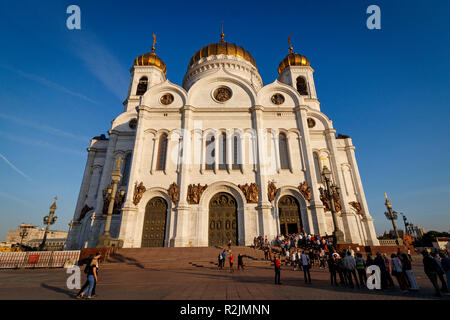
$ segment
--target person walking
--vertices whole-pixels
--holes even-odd
[[[356,269],[358,273],[360,285],[362,287],[364,287],[367,282],[366,265],[366,264],[361,253],[357,253],[357,258],[355,259],[356,265]]]
[[[424,271],[427,276],[435,289],[435,293],[434,296],[441,297],[442,297],[439,286],[437,280],[438,276],[437,275],[439,267],[434,259],[429,255],[428,251],[425,250],[422,252],[423,258]]]
[[[234,259],[233,255],[230,249],[229,252],[229,261],[230,269],[230,273],[233,273],[234,271],[233,267]]]
[[[386,254],[383,254],[383,259],[385,263],[385,265],[387,272],[387,282],[389,287],[394,287],[394,283],[392,277],[391,278],[392,271],[391,264],[389,260],[389,259]]]
[[[405,278],[405,275],[403,271],[403,266],[401,261],[399,257],[395,254],[391,254],[392,274],[392,275],[396,277],[399,285],[403,293],[407,293],[408,292]]]
[[[404,270],[406,275],[409,280],[410,286],[410,290],[414,291],[418,291],[419,289],[419,287],[417,283],[413,273],[411,260],[409,258],[406,254],[402,254],[402,262]]]
[[[354,288],[352,277],[354,277],[355,281],[357,287],[360,288],[356,273],[356,262],[352,255],[351,256],[351,251],[347,251],[347,255],[344,257],[343,261],[347,277],[347,278],[350,288]]]
[[[230,238],[228,241],[227,247],[228,245],[228,250],[232,250],[231,249],[232,242]]]
[[[441,265],[443,270],[446,274],[447,284],[447,288],[450,288],[450,260],[448,256],[445,256],[442,252],[441,255]]]
[[[337,270],[336,253],[333,253],[333,254],[329,256],[328,261],[327,261],[330,274],[330,279],[332,287],[334,284],[336,287],[337,283],[336,274]]]
[[[444,273],[445,273],[442,267],[441,260],[437,251],[436,250],[433,254],[433,259],[435,260],[438,267],[437,275],[441,283],[441,288],[440,290],[445,293],[448,293],[448,288],[446,282],[444,278]]]
[[[86,266],[85,271],[84,271],[87,275],[87,281],[89,285],[82,291],[77,295],[77,298],[84,298],[87,294],[87,299],[89,299],[93,298],[93,291],[95,295],[95,293],[94,288],[98,282],[98,277],[97,273],[98,267],[99,262],[97,261],[99,260],[101,256],[101,252],[97,252],[96,254]]]
[[[269,250],[267,246],[265,246],[264,251],[264,258],[266,262],[269,258]]]
[[[336,270],[339,276],[340,282],[340,286],[345,287],[347,287],[347,282],[343,260],[339,254],[338,253],[334,253],[336,261]]]
[[[296,271],[297,270],[296,265],[297,265],[296,258],[296,252],[295,250],[296,249],[292,250],[291,257],[291,266],[293,267],[293,271]]]
[[[320,249],[319,259],[320,263],[319,264],[319,268],[323,268],[324,269],[326,268],[325,263],[326,258],[325,257],[325,253],[324,249]]]
[[[244,270],[244,268],[243,255],[240,253],[239,252],[238,259],[238,268],[236,269],[240,270],[240,269]]]
[[[304,250],[302,254],[301,253],[301,258],[302,266],[304,273],[304,277],[305,283],[311,283],[310,268],[311,268],[310,259],[308,255],[307,255]]]
[[[222,269],[223,267],[223,260],[224,262],[222,252],[220,252],[218,256],[218,269]]]
[[[275,255],[274,259],[273,263],[274,262],[275,281],[275,284],[281,285],[280,278],[281,261],[280,257]]]

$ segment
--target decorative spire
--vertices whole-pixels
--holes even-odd
[[[221,28],[221,32],[220,36],[221,38],[221,42],[225,42],[224,39],[225,34],[223,32],[223,23],[222,21]]]
[[[388,197],[386,192],[384,193],[386,200],[388,200]]]
[[[293,52],[293,48],[291,44],[291,35],[288,36],[288,41],[289,47],[288,49],[291,55]]]
[[[57,196],[55,196],[54,199],[54,201],[50,208],[51,209],[56,209],[56,204]]]
[[[153,44],[151,49],[153,54],[156,48],[155,46],[157,42],[156,41],[156,36],[157,35],[153,34]]]

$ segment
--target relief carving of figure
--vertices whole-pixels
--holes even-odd
[[[299,190],[302,194],[306,200],[311,201],[311,190],[309,186],[307,184],[305,180],[298,188]]]
[[[168,192],[170,197],[175,204],[178,203],[179,199],[179,188],[176,182],[173,182],[170,186]]]
[[[259,188],[257,184],[255,183],[251,183],[249,186],[248,183],[244,185],[238,185],[238,186],[243,192],[245,196],[248,203],[257,203],[259,198],[258,194],[259,192]]]
[[[340,197],[338,193],[334,191],[333,196],[335,211],[336,213],[340,212],[342,207]]]
[[[113,211],[112,214],[120,214],[120,209],[121,209],[125,199],[125,194],[124,192],[121,196],[120,191],[121,190],[117,190],[114,201]],[[102,212],[103,216],[108,214],[108,210],[111,199],[111,194],[107,193],[107,188],[103,190],[103,207]]]
[[[136,181],[134,190],[133,201],[134,205],[137,205],[140,201],[143,195],[146,190],[146,189],[142,182],[138,185]]]
[[[325,211],[331,211],[331,205],[329,200],[326,196],[325,194],[322,194],[321,193],[320,198],[322,202],[325,207]]]
[[[187,202],[190,204],[198,204],[202,194],[206,189],[208,185],[201,186],[200,183],[197,185],[193,184],[195,185],[190,184],[188,187],[187,198]]]
[[[275,184],[271,180],[268,185],[268,199],[271,203],[275,198],[275,196],[278,189],[277,189]]]
[[[349,202],[350,205],[355,208],[358,214],[363,215],[363,213],[362,208],[360,203],[355,201],[351,201],[353,202]]]

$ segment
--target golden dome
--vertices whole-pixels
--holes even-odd
[[[213,55],[218,55],[222,54],[227,55],[239,57],[249,62],[257,69],[256,63],[254,59],[249,52],[242,47],[232,43],[227,43],[224,39],[224,35],[222,30],[221,37],[221,41],[217,43],[212,43],[208,45],[203,47],[194,54],[190,60],[188,68],[189,68],[203,58]]]
[[[282,61],[279,65],[278,69],[278,73],[281,74],[281,72],[285,69],[290,66],[310,66],[310,61],[304,56],[297,53],[293,52],[293,49],[291,45],[291,37],[290,34],[288,38],[289,48],[289,52],[290,52]]]
[[[165,64],[160,57],[155,54],[154,51],[155,51],[156,37],[154,33],[153,35],[153,42],[152,51],[139,56],[134,60],[134,66],[155,66],[161,69],[164,73],[166,76],[167,70]]]
[[[278,73],[281,74],[281,72],[285,69],[290,66],[310,66],[310,62],[306,57],[296,53],[290,53],[285,57],[279,65],[278,69]]]
[[[151,52],[150,53],[146,53],[137,57],[134,62],[135,67],[136,66],[155,66],[159,68],[166,74],[167,70],[165,65],[161,58],[156,55],[155,53]]]

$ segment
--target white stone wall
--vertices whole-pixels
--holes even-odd
[[[228,63],[211,65],[211,60],[205,59],[206,65],[197,64],[189,70],[185,78],[185,88],[173,84],[162,76],[154,81],[142,97],[134,96],[138,79],[146,72],[158,73],[154,69],[133,70],[129,96],[125,103],[126,111],[113,120],[109,140],[91,144],[84,176],[69,238],[71,248],[96,245],[96,239],[103,231],[105,220],[100,214],[103,206],[102,191],[110,183],[112,166],[117,157],[132,153],[131,173],[121,217],[114,216],[111,229],[113,234],[124,241],[124,247],[140,247],[146,203],[156,196],[164,197],[168,205],[165,246],[208,246],[208,209],[210,199],[219,192],[227,192],[233,195],[238,205],[238,232],[240,245],[251,245],[253,237],[261,234],[273,238],[279,233],[278,200],[284,195],[292,195],[300,203],[301,218],[306,232],[330,235],[334,229],[331,214],[325,211],[319,196],[319,187],[323,186],[314,166],[314,152],[320,156],[333,174],[333,182],[341,188],[342,211],[337,219],[347,241],[364,245],[378,243],[364,194],[351,139],[336,139],[332,122],[321,112],[310,67],[291,67],[284,70],[279,80],[265,86],[256,85],[251,75],[257,71],[236,68],[236,63],[249,67],[247,62],[235,57]],[[218,170],[217,160],[215,170],[205,170],[205,149],[207,135],[227,132],[228,163],[231,163],[231,138],[234,133],[240,133],[243,163],[240,170]],[[162,171],[156,169],[159,141],[163,132],[169,136],[166,170]],[[209,185],[197,205],[187,204],[187,185],[200,183]],[[238,184],[257,183],[259,187],[259,203],[247,203]],[[281,132],[287,135],[289,169],[280,169],[278,136]],[[231,99],[223,103],[217,102],[211,94],[218,86],[225,86],[233,90]],[[299,74],[308,78],[309,96],[301,96],[292,85]],[[134,185],[142,182],[147,189],[138,205],[132,204]],[[168,188],[175,181],[181,193],[178,204],[173,203],[168,194]],[[298,186],[305,181],[311,188],[313,198],[309,202],[299,193]],[[272,204],[267,197],[267,184],[273,180],[279,189]],[[81,222],[76,220],[85,202],[94,208]],[[174,102],[166,107],[160,103],[160,96],[170,92],[174,97]],[[274,93],[281,93],[286,100],[280,105],[273,104],[271,98]],[[357,214],[350,201],[360,201],[363,214]],[[133,130],[128,124],[133,117],[138,119],[137,129]],[[308,128],[307,118],[315,119],[315,127]],[[216,151],[220,140],[216,137]],[[179,155],[183,149],[183,160]]]

